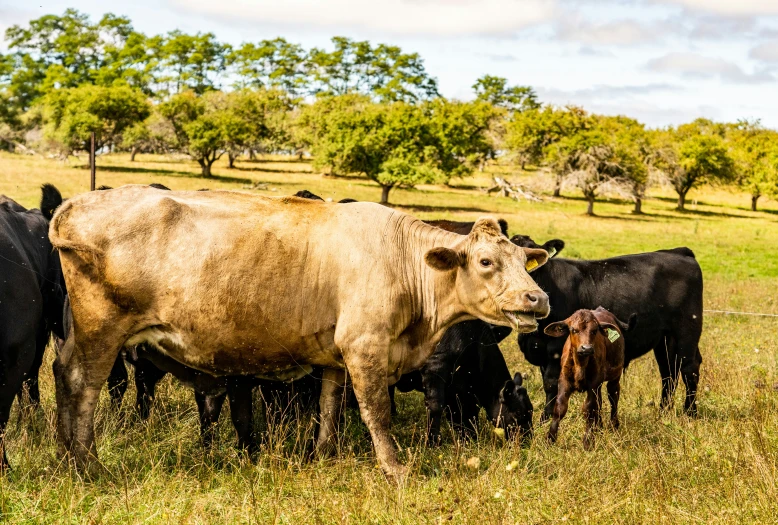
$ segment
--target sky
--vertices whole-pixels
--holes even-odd
[[[634,117],[653,127],[679,124],[701,116],[721,121],[758,118],[767,127],[778,128],[778,0],[137,0],[118,2],[91,0],[0,0],[0,31],[45,14],[62,14],[69,6],[98,19],[107,12],[130,17],[136,30],[152,35],[178,29],[187,32],[213,32],[221,40],[235,45],[280,36],[309,48],[314,46],[327,48],[333,35],[398,45],[406,52],[419,52],[429,73],[437,79],[443,96],[470,100],[474,81],[484,74],[506,77],[511,84],[533,86],[542,102],[560,105],[577,104],[593,112]]]

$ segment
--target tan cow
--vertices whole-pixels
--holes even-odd
[[[355,203],[345,206],[292,197],[270,198],[238,191],[169,192],[138,185],[75,196],[59,209],[50,228],[51,241],[60,251],[74,319],[74,332],[55,362],[60,452],[72,454],[79,466],[86,466],[95,453],[93,415],[100,391],[121,347],[147,342],[187,366],[218,376],[240,374],[279,377],[302,375],[313,365],[326,367],[320,404],[322,418],[316,451],[328,450],[338,416],[339,394],[348,371],[381,467],[390,478],[402,478],[406,470],[399,464],[389,435],[390,407],[387,387],[404,373],[421,367],[446,329],[456,322],[476,318],[524,332],[536,329],[536,318],[549,315],[548,299],[525,270],[546,263],[546,251],[520,248],[508,242],[494,218],[479,219],[469,236],[453,234],[428,225],[408,215],[373,203]]]

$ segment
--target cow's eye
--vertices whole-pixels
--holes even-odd
[[[571,329],[571,333],[574,334],[578,334],[579,331],[576,329]]]
[[[492,266],[492,261],[488,259],[481,259],[480,263],[482,267],[483,267],[487,268]]]

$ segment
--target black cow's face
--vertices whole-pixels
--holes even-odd
[[[548,241],[543,245],[538,244],[528,236],[524,235],[515,235],[510,239],[512,243],[520,247],[538,249],[542,249],[548,252],[550,258],[554,257],[560,253],[565,247],[565,242],[560,239],[553,239]]]
[[[496,426],[505,430],[506,439],[512,439],[515,435],[524,439],[531,439],[533,430],[533,406],[526,390],[522,385],[522,379],[521,374],[517,373],[512,380],[507,381],[500,392],[499,399],[500,406]]]

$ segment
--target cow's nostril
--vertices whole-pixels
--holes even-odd
[[[528,293],[526,296],[527,301],[532,304],[534,305],[535,304],[538,302],[538,297],[535,295]]]

